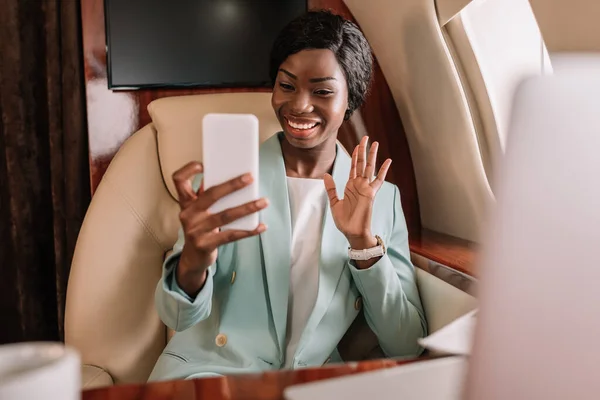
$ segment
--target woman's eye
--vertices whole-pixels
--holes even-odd
[[[322,90],[317,90],[316,89],[315,94],[323,96],[327,96],[328,95],[333,94],[333,92],[329,90],[321,89]]]
[[[279,84],[282,89],[287,90],[294,90],[293,86],[290,85],[286,83],[281,83]]]

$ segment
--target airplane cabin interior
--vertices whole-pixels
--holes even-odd
[[[0,257],[0,399],[191,399],[251,399],[264,400],[367,399],[472,400],[487,399],[597,399],[600,392],[595,366],[600,362],[599,270],[594,262],[600,238],[600,190],[596,185],[600,164],[600,3],[595,0],[220,0],[143,1],[132,0],[3,0],[0,5]],[[253,196],[221,212],[213,206],[242,187],[237,172],[219,171],[223,184],[204,186],[204,176],[217,173],[202,164],[211,148],[204,140],[206,115],[220,115],[225,122],[243,114],[255,121],[258,141],[245,149],[232,140],[215,160],[245,173],[246,159],[231,154],[252,154],[256,192],[267,200],[264,211]],[[258,212],[261,224],[252,231],[232,230],[225,223]],[[312,76],[331,67],[342,75]]]

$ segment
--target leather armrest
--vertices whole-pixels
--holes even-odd
[[[96,366],[90,365],[82,365],[82,389],[89,389],[103,387],[107,386],[111,386],[115,383],[109,373],[101,368]]]

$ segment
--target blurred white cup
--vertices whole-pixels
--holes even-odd
[[[0,346],[0,400],[16,399],[23,400],[51,399],[72,400],[81,399],[81,371],[79,354],[73,349],[66,347],[62,343],[42,342],[27,342]]]

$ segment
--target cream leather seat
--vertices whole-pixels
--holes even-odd
[[[201,120],[207,112],[246,112],[256,114],[260,121],[260,135],[263,140],[281,129],[270,105],[270,93],[241,93],[217,95],[173,97],[152,102],[149,107],[152,122],[135,133],[121,148],[109,167],[93,197],[78,239],[69,280],[65,322],[66,342],[80,350],[84,365],[84,381],[94,379],[89,385],[102,385],[114,383],[145,381],[167,341],[167,332],[154,310],[154,291],[159,278],[164,257],[176,240],[178,227],[178,208],[175,189],[171,177],[172,173],[190,160],[198,159],[201,154]]]
[[[422,224],[425,228],[473,241],[479,241],[479,230],[489,207],[494,203],[493,183],[494,167],[503,154],[514,91],[522,78],[552,72],[550,61],[535,18],[528,0],[344,0],[369,41],[390,87],[406,131],[415,170]]]
[[[261,140],[266,139],[281,128],[273,113],[269,93],[239,93],[174,97],[157,100],[148,105],[152,122],[134,134],[121,148],[111,164],[93,198],[80,233],[75,252],[68,287],[65,325],[66,343],[80,350],[83,363],[83,381],[86,388],[121,383],[145,381],[168,340],[168,332],[155,313],[153,297],[164,257],[176,240],[179,223],[175,189],[171,179],[172,173],[190,160],[199,160],[202,148],[200,127],[203,116],[208,112],[253,113],[259,118]],[[474,298],[424,272],[419,272],[418,279],[426,310],[432,317],[430,324],[434,327],[441,326],[474,307]]]

